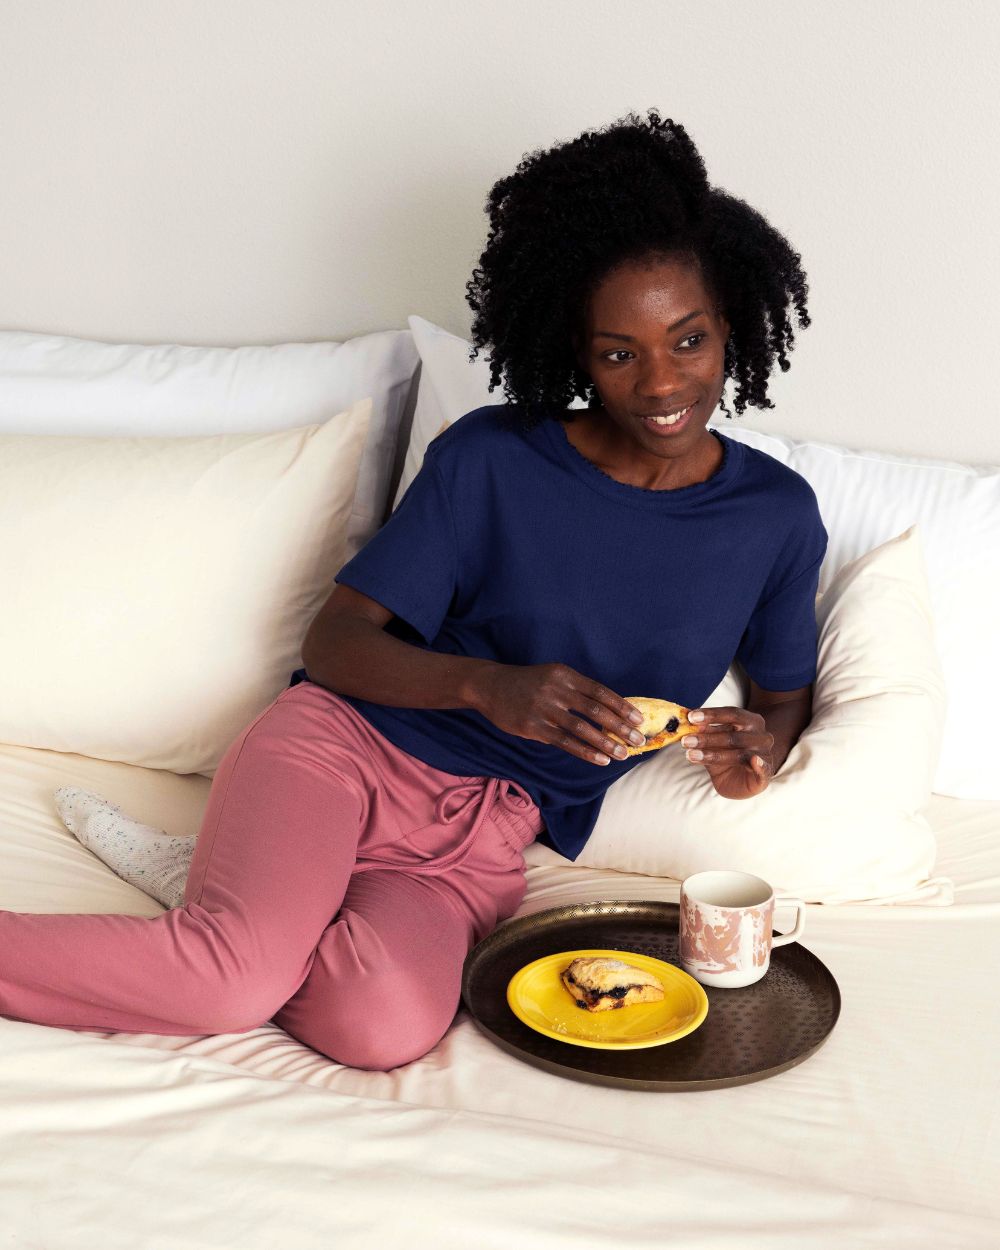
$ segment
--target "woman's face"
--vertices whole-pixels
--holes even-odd
[[[633,440],[637,449],[662,458],[681,459],[696,449],[703,455],[706,426],[721,397],[724,386],[724,350],[731,326],[713,307],[696,265],[686,260],[663,260],[647,265],[628,262],[611,272],[592,295],[585,313],[585,341],[576,344],[578,361],[593,381],[607,417]],[[674,412],[693,405],[675,424],[651,427],[642,417]]]

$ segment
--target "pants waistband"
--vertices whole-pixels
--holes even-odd
[[[491,812],[504,824],[516,846],[523,848],[536,836],[542,826],[541,816],[528,792],[516,782],[496,777],[483,778],[468,777],[443,790],[435,802],[435,819],[442,824],[454,823],[478,804],[478,811],[469,832],[447,853],[422,862],[393,863],[384,859],[374,860],[359,859],[355,867],[355,873],[378,868],[404,867],[409,871],[433,876],[459,865],[470,853],[484,821]],[[449,802],[459,797],[460,802],[449,811]]]

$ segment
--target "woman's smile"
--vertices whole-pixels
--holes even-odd
[[[692,403],[679,412],[667,417],[659,416],[655,418],[647,417],[639,417],[640,423],[650,431],[655,437],[668,437],[676,435],[689,424],[689,419],[694,413],[697,407],[697,403]]]

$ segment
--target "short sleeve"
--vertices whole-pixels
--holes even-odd
[[[811,684],[816,678],[818,635],[815,606],[821,567],[827,550],[828,536],[820,515],[815,496],[810,488],[811,505],[796,523],[770,574],[737,649],[736,658],[756,684],[767,690],[792,690]]]
[[[437,635],[455,594],[458,568],[457,537],[451,508],[442,474],[431,456],[426,454],[421,467],[387,520],[371,538],[341,569],[333,579],[373,598],[409,624],[430,644]]]

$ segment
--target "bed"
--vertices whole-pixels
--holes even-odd
[[[559,1079],[493,1045],[462,1007],[444,1040],[422,1060],[386,1073],[345,1069],[268,1024],[246,1033],[192,1038],[49,1028],[0,1016],[0,1224],[6,1245],[37,1248],[276,1247],[532,1247],[679,1246],[696,1250],[734,1246],[983,1248],[1000,1245],[1000,1084],[994,1041],[1000,1031],[1000,800],[934,794],[922,814],[937,840],[936,878],[951,882],[950,900],[809,903],[804,943],[833,971],[844,997],[840,1020],[819,1052],[779,1076],[730,1089],[683,1094],[633,1092]],[[103,794],[140,819],[177,835],[196,833],[212,781],[208,775],[7,741],[0,744],[0,908],[30,912],[121,912],[152,917],[164,910],[155,900],[118,878],[65,830],[51,800],[57,786],[76,785]],[[528,848],[528,891],[517,917],[570,902],[601,899],[678,899],[679,881],[670,877],[569,863],[544,845]],[[384,458],[396,459],[396,483],[376,468],[382,491],[401,490],[400,402],[379,426]],[[379,518],[356,506],[350,518],[357,543]]]

